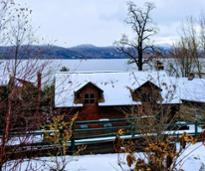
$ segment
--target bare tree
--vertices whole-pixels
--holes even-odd
[[[2,78],[8,77],[7,84],[3,88],[1,95],[0,101],[1,113],[1,127],[0,150],[0,170],[7,168],[5,163],[9,160],[8,146],[13,145],[13,148],[10,148],[10,153],[15,152],[21,144],[25,144],[31,142],[29,131],[38,127],[40,123],[36,121],[40,121],[39,114],[38,116],[40,101],[40,93],[41,91],[40,80],[35,87],[36,78],[37,73],[43,72],[44,64],[41,65],[37,60],[40,54],[33,54],[30,47],[34,40],[33,34],[30,23],[30,18],[31,10],[23,7],[19,4],[12,3],[14,1],[1,1],[1,14],[0,16],[2,20],[0,24],[0,34],[1,45],[8,45],[7,52],[3,58],[7,58],[8,60],[2,62],[1,67],[1,74]],[[23,126],[25,134],[24,136],[14,137],[13,138],[12,133],[13,129],[18,129]],[[22,58],[22,54],[27,55],[25,56],[32,58],[31,60],[24,61],[20,58]],[[13,164],[13,170],[15,170],[15,167],[19,164],[21,160],[16,160]],[[27,119],[33,115],[33,120],[27,121]]]
[[[200,79],[202,76],[202,67],[200,62],[200,58],[204,56],[204,41],[205,33],[204,31],[205,27],[204,23],[204,19],[202,16],[198,21],[192,17],[189,17],[183,24],[181,30],[182,32],[179,41],[173,45],[173,48],[171,52],[171,56],[173,57],[175,61],[175,65],[172,65],[173,69],[175,70],[177,75],[181,76],[186,77],[190,76],[190,74],[196,74]]]
[[[128,36],[124,34],[120,40],[116,42],[117,46],[120,51],[128,56],[132,62],[136,64],[138,68],[138,70],[143,70],[143,64],[147,62],[148,61],[144,60],[146,49],[147,51],[151,49],[151,46],[148,46],[151,37],[155,34],[156,34],[157,30],[153,23],[151,16],[151,13],[154,8],[154,4],[149,2],[145,2],[144,8],[139,8],[134,2],[130,1],[128,3],[128,17],[126,21],[126,22],[131,28],[135,35],[134,40],[129,40]]]

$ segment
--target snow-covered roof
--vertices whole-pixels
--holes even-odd
[[[192,80],[188,80],[188,78],[182,77],[177,78],[175,77],[170,77],[172,84],[176,85],[176,89],[177,95],[181,98],[179,99],[187,101],[198,102],[205,103],[205,79],[195,78]]]
[[[55,107],[67,107],[82,106],[82,104],[74,104],[74,92],[81,88],[85,85],[90,82],[94,84],[98,87],[103,90],[104,102],[99,103],[100,106],[107,106],[128,105],[141,104],[141,102],[134,102],[131,94],[130,89],[135,90],[146,82],[150,81],[157,86],[162,89],[161,94],[163,101],[162,103],[181,103],[180,99],[175,95],[174,90],[175,92],[174,86],[170,82],[168,77],[166,73],[162,71],[158,72],[119,72],[111,73],[113,72],[105,73],[72,73],[74,74],[62,73],[56,74],[55,79]]]

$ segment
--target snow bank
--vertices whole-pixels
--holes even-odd
[[[100,154],[98,155],[91,155],[75,156],[51,157],[47,157],[36,159],[31,160],[30,162],[26,160],[17,168],[16,167],[16,171],[25,171],[29,167],[30,171],[32,169],[36,169],[39,171],[49,171],[52,167],[56,166],[56,161],[62,165],[64,161],[67,163],[65,170],[74,171],[114,171],[121,170],[120,166],[117,164],[120,162],[125,171],[129,171],[129,169],[126,165],[126,154]],[[190,147],[186,149],[182,155],[178,160],[184,159],[180,162],[179,162],[178,169],[182,169],[186,171],[199,171],[199,170],[205,162],[205,146],[201,143],[196,143],[195,145],[191,145]],[[141,158],[143,158],[143,153],[137,153],[136,155]],[[9,163],[6,164],[10,165],[5,169],[8,170],[12,165],[13,161]]]

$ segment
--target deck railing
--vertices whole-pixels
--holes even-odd
[[[73,128],[73,135],[68,143],[68,147],[69,146],[71,151],[74,150],[77,145],[81,145],[96,144],[98,143],[114,141],[114,140],[118,134],[116,133],[120,130],[119,129],[123,130],[122,138],[127,139],[131,139],[145,136],[141,131],[142,127],[144,129],[149,126],[147,125],[140,125],[140,129],[138,124],[136,126],[136,122],[138,118],[132,118],[125,118],[105,119],[97,120],[77,121],[75,122]],[[164,130],[160,133],[169,136],[173,136],[177,138],[185,132],[194,136],[197,136],[203,132],[203,128],[204,124],[199,122],[178,122],[174,124],[166,124],[162,125],[163,127],[168,129],[161,129]],[[26,135],[30,135],[34,136],[41,135],[43,140],[45,132],[45,130],[39,130],[35,131],[27,132]],[[23,135],[23,133],[19,132],[12,132],[12,136]],[[150,133],[145,135],[147,136],[148,135],[152,136],[156,136],[156,132],[148,132]],[[49,130],[51,131],[46,131],[48,133],[52,133],[56,131],[57,130]],[[182,127],[189,127],[189,129],[183,129],[181,130]]]

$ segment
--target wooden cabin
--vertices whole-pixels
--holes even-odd
[[[57,74],[55,78],[55,109],[56,113],[63,113],[71,117],[74,113],[79,112],[78,119],[81,120],[89,120],[104,119],[119,118],[133,115],[142,116],[154,116],[159,115],[162,105],[164,109],[170,108],[173,116],[176,110],[181,103],[181,101],[174,93],[174,87],[170,84],[167,76],[165,72],[123,72],[121,73],[81,73],[67,74],[65,73]]]

